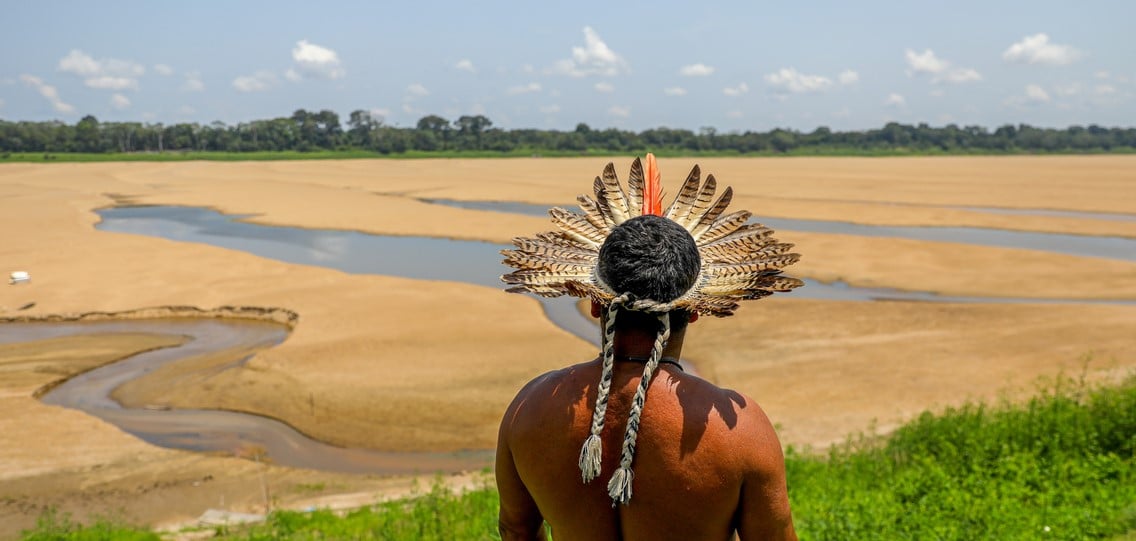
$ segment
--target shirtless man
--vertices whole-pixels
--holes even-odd
[[[541,375],[523,387],[506,411],[500,427],[495,473],[500,495],[499,529],[503,540],[544,539],[546,521],[557,540],[727,540],[736,533],[741,539],[796,540],[787,494],[783,454],[772,425],[757,403],[743,394],[719,387],[684,371],[678,363],[687,324],[697,319],[697,310],[668,309],[701,281],[699,251],[687,230],[667,218],[640,216],[613,228],[600,249],[595,274],[606,289],[629,294],[612,302],[623,307],[616,312],[592,296],[592,314],[601,319],[606,345],[600,358]],[[579,445],[597,434],[595,463],[586,467],[589,444]],[[645,310],[627,299],[651,299]],[[604,360],[611,356],[610,378],[605,380]]]

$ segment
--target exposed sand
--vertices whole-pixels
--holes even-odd
[[[571,207],[608,159],[559,159],[0,165],[0,271],[28,270],[33,283],[0,287],[0,317],[131,310],[144,307],[241,305],[285,308],[300,314],[295,331],[284,344],[258,355],[249,364],[173,389],[162,386],[178,369],[157,372],[122,388],[117,397],[140,406],[158,397],[179,406],[230,408],[275,416],[326,442],[395,450],[444,450],[493,447],[498,417],[521,383],[544,371],[592,357],[593,347],[547,323],[534,300],[478,286],[348,274],[326,269],[286,264],[219,248],[93,230],[95,208],[122,202],[207,206],[231,213],[252,214],[261,223],[498,241],[550,229],[545,219],[427,205],[412,198],[511,200]],[[809,302],[785,296],[745,306],[734,319],[700,321],[690,330],[686,352],[706,378],[752,395],[767,408],[787,443],[824,445],[876,423],[884,429],[925,409],[1029,390],[1038,377],[1081,370],[1086,353],[1090,377],[1118,377],[1136,368],[1136,306]],[[766,215],[908,225],[964,225],[1136,237],[1136,222],[1099,219],[1007,216],[947,207],[970,206],[1136,213],[1136,156],[1107,157],[702,159],[702,168],[739,192],[734,205]],[[260,491],[257,466],[244,461],[156,449],[80,413],[42,405],[29,392],[57,376],[42,372],[43,377],[5,388],[0,451],[0,523],[29,525],[42,502],[61,502],[80,512],[125,505],[139,521],[192,516],[217,502],[187,498],[196,475],[251,486],[244,499],[230,497],[227,506],[253,505]],[[953,295],[1136,299],[1136,263],[993,248],[786,231],[778,237],[797,244],[804,258],[790,274],[859,285],[936,291]],[[147,339],[86,345],[104,361],[146,347]],[[281,481],[342,478],[343,492],[366,490],[350,478],[271,468]],[[695,160],[661,159],[665,182],[674,190]],[[169,504],[135,509],[130,493]],[[0,349],[1,366],[28,358]],[[71,367],[71,352],[52,362]],[[615,164],[624,177],[629,157]]]

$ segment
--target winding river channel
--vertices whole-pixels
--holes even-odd
[[[224,320],[172,319],[57,323],[20,323],[0,325],[0,343],[41,339],[76,334],[139,332],[188,336],[193,338],[181,346],[142,353],[73,378],[42,396],[43,402],[81,410],[93,414],[148,442],[167,447],[207,452],[233,453],[243,449],[258,448],[277,464],[321,470],[386,474],[462,470],[488,465],[492,451],[439,454],[419,453],[392,453],[334,447],[308,438],[277,420],[242,413],[208,410],[128,409],[109,398],[115,387],[164,365],[207,352],[239,348],[266,349],[287,338],[287,328],[277,324]],[[499,276],[508,270],[500,264],[499,250],[507,246],[485,242],[374,235],[345,231],[266,226],[239,221],[244,216],[230,216],[200,207],[114,207],[100,211],[99,230],[155,236],[178,241],[205,243],[292,263],[328,267],[351,273],[389,275],[421,279],[457,281],[499,289]],[[761,222],[779,230],[897,237],[1040,250],[1075,255],[1136,261],[1136,239],[1053,234],[956,227],[885,227],[836,222],[761,218]],[[1087,302],[942,296],[931,293],[854,287],[841,283],[827,284],[811,281],[793,293],[795,297],[850,300],[903,300],[969,302]],[[542,300],[546,315],[556,325],[594,343],[598,335],[592,322],[581,315],[571,299]],[[546,216],[547,207],[514,203],[473,203],[436,200],[429,203]]]

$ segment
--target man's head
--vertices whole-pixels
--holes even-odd
[[[699,275],[700,257],[694,240],[687,230],[671,220],[653,215],[646,215],[631,219],[614,228],[600,249],[597,270],[598,277],[619,293],[631,293],[638,299],[649,299],[661,302],[669,302],[683,295],[693,286]],[[658,323],[657,317],[646,313],[621,311],[617,317],[616,328],[643,327],[654,328]],[[672,333],[684,329],[691,315],[685,310],[676,310],[671,315]]]
[[[693,238],[687,230],[672,220],[654,215],[646,215],[633,218],[615,227],[600,248],[596,274],[613,290],[619,293],[630,293],[638,299],[649,299],[664,303],[677,299],[689,290],[698,279],[701,262],[698,250]]]

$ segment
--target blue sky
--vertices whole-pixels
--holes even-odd
[[[591,2],[552,3],[484,1],[474,2],[226,2],[203,0],[191,2],[8,2],[4,7],[0,51],[0,119],[76,121],[86,114],[113,121],[232,123],[290,115],[296,109],[333,109],[345,120],[353,109],[369,110],[390,125],[411,126],[428,113],[450,118],[481,113],[503,128],[572,129],[580,121],[597,128],[714,127],[721,131],[768,130],[778,126],[807,131],[821,125],[840,130],[876,128],[888,122],[997,126],[1008,122],[1059,127],[1074,125],[1136,126],[1136,1],[1066,2]]]

